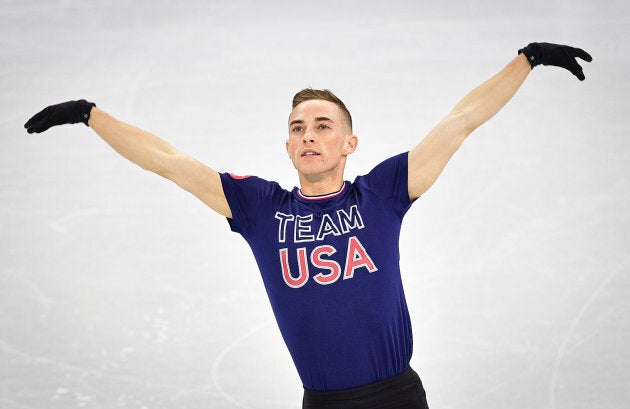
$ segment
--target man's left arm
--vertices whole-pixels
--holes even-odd
[[[507,64],[503,69],[465,96],[445,118],[415,147],[409,152],[408,163],[408,187],[410,199],[414,200],[419,197],[433,185],[452,156],[470,133],[494,116],[513,96],[527,77],[532,68],[540,64],[558,66],[570,70],[579,80],[584,80],[582,69],[576,61],[575,56],[591,62],[591,56],[581,49],[560,45],[545,43],[533,43],[518,51],[519,55]]]

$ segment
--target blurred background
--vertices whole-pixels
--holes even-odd
[[[189,194],[117,156],[97,135],[83,125],[58,127],[38,135],[26,135],[24,121],[49,104],[85,97],[115,116],[158,135],[219,171],[258,175],[291,189],[298,181],[284,148],[291,97],[303,87],[329,88],[344,100],[352,113],[360,144],[347,169],[346,180],[365,173],[384,158],[412,148],[470,90],[499,70],[531,41],[566,43],[587,49],[594,57],[583,83],[559,67],[537,67],[509,105],[468,139],[434,187],[414,204],[406,218],[401,239],[402,271],[415,334],[413,367],[421,374],[432,409],[473,408],[623,409],[630,399],[630,242],[629,231],[630,167],[628,53],[630,3],[619,0],[447,1],[265,1],[243,0],[181,1],[5,1],[0,1],[0,406],[4,409],[107,408],[301,408],[301,384],[278,331],[251,252],[240,236],[230,232],[226,222]]]

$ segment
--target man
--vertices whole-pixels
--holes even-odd
[[[295,95],[288,123],[287,153],[298,173],[300,187],[288,192],[277,184],[255,177],[242,177],[216,171],[174,148],[163,140],[149,133],[119,121],[85,100],[71,101],[47,107],[24,124],[29,133],[42,132],[54,125],[82,122],[91,127],[121,155],[144,168],[173,181],[196,196],[216,212],[228,218],[231,229],[244,237],[252,248],[278,324],[304,386],[303,408],[428,408],[424,390],[418,375],[409,367],[412,351],[412,330],[400,276],[398,242],[402,219],[412,203],[434,183],[451,157],[470,133],[497,113],[512,97],[536,64],[553,65],[566,68],[583,81],[585,76],[575,57],[591,61],[590,55],[581,49],[546,43],[532,43],[525,48],[497,74],[473,90],[413,149],[383,161],[366,175],[357,177],[352,183],[343,180],[346,159],[356,150],[358,139],[352,132],[352,118],[344,103],[329,91],[305,89]]]

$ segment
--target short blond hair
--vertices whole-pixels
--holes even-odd
[[[327,89],[314,89],[309,87],[301,90],[294,95],[292,103],[292,107],[293,109],[301,103],[310,100],[323,100],[331,102],[338,106],[341,110],[348,124],[350,131],[352,131],[352,118],[350,112],[342,101],[334,93]]]

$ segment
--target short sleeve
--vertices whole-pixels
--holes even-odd
[[[408,210],[412,203],[409,197],[408,184],[408,151],[389,158],[380,163],[376,166],[367,174],[357,178],[357,183],[363,184],[366,188],[393,205],[403,214]]]
[[[255,176],[239,176],[229,173],[220,173],[223,190],[230,208],[232,215],[232,219],[228,218],[231,230],[245,236],[255,227],[257,216],[261,207],[279,186],[274,182],[270,182]]]

